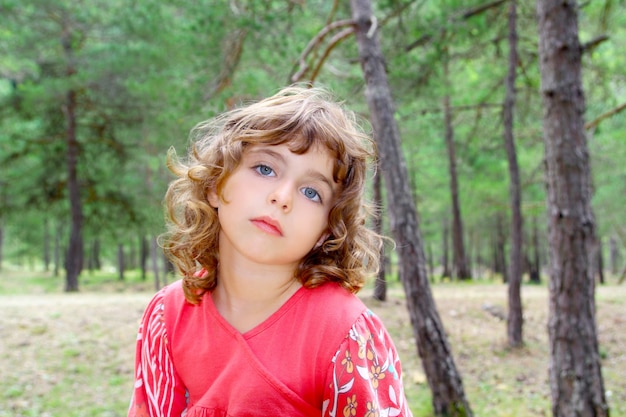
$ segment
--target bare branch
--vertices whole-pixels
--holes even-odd
[[[248,32],[244,29],[238,29],[231,34],[226,40],[224,47],[224,55],[223,64],[220,72],[207,89],[207,91],[204,95],[204,100],[208,100],[216,94],[220,92],[229,85],[232,77],[241,57],[243,49],[243,45]]]
[[[592,121],[588,122],[584,126],[586,130],[591,130],[596,128],[602,121],[615,115],[621,112],[626,109],[626,103],[624,103],[602,114]]]
[[[332,37],[330,41],[312,74],[310,80],[311,83],[315,83],[314,82],[325,61],[334,47],[341,41],[354,33],[354,27],[349,27],[336,34]]]
[[[304,75],[309,69],[306,59],[313,50],[318,47],[327,35],[334,30],[347,26],[352,26],[353,22],[351,19],[346,19],[330,23],[323,28],[318,33],[308,44],[299,57],[299,70],[291,76],[291,81],[296,82],[302,79]]]
[[[466,20],[470,18],[480,14],[488,10],[499,6],[508,0],[495,0],[495,1],[474,7],[474,8],[467,10],[460,15],[460,18],[452,18],[451,21],[460,20]],[[433,35],[428,33],[423,35],[415,41],[411,43],[405,47],[405,51],[408,52],[415,48],[424,44],[432,39]],[[440,27],[439,32],[443,32],[446,30]]]
[[[331,23],[338,9],[339,4],[339,0],[334,0],[333,3],[331,10],[328,16],[326,21],[326,25],[332,24]]]
[[[461,15],[465,20],[482,13],[490,9],[498,6],[507,1],[508,0],[497,0],[490,3],[483,4],[468,10]]]
[[[582,47],[583,53],[587,53],[591,52],[600,44],[608,40],[609,40],[609,36],[605,34],[598,36],[583,44]]]

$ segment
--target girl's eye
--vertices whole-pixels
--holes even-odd
[[[321,197],[318,192],[314,189],[309,187],[302,188],[302,192],[306,198],[316,202],[321,202]]]
[[[273,176],[275,175],[273,169],[270,167],[266,165],[262,165],[262,164],[254,167],[254,168],[260,175],[265,176]]]

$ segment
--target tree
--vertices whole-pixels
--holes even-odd
[[[71,220],[69,244],[66,255],[66,292],[78,291],[78,278],[83,266],[84,249],[83,240],[83,215],[78,174],[78,163],[80,148],[77,136],[77,91],[70,85],[65,94],[65,102],[62,107],[65,120],[65,129],[67,169],[67,184],[70,207]],[[76,32],[66,10],[61,10],[60,22],[62,31],[61,42],[66,63],[65,74],[69,82],[77,73],[75,53],[76,45],[81,43],[81,39],[85,34]]]
[[[508,293],[507,338],[509,347],[520,347],[523,342],[523,315],[520,291],[522,276],[522,258],[523,222],[521,208],[521,194],[520,177],[513,128],[515,101],[515,84],[518,58],[517,53],[517,26],[516,22],[517,8],[516,0],[510,0],[509,7],[509,28],[508,32],[509,44],[509,56],[508,71],[506,79],[506,93],[503,111],[504,115],[504,140],[508,160],[511,215],[511,240],[509,270]]]
[[[471,279],[471,275],[465,250],[463,224],[459,194],[456,149],[454,138],[454,134],[450,101],[450,92],[446,91],[443,98],[443,106],[446,149],[447,149],[452,211],[452,223],[453,277],[462,280]],[[450,86],[449,67],[449,53],[445,45],[442,55],[444,79],[444,83],[448,91]]]
[[[381,174],[378,168],[373,179],[373,201],[377,208],[378,209],[375,218],[373,228],[378,235],[383,235],[383,202],[382,193]],[[383,244],[380,251],[381,266],[376,277],[374,291],[373,295],[374,299],[381,301],[386,301],[387,297],[386,264],[386,259],[385,248]]]
[[[366,97],[376,140],[379,146],[382,172],[385,180],[391,227],[394,237],[397,241],[400,261],[400,274],[407,299],[407,305],[419,353],[433,396],[433,406],[435,414],[441,416],[471,416],[472,412],[466,399],[460,375],[456,368],[450,347],[429,286],[425,258],[415,205],[409,184],[405,161],[401,153],[399,131],[394,115],[395,110],[388,83],[384,62],[379,43],[377,23],[369,0],[350,0],[360,60],[366,84]]]
[[[543,131],[545,151],[550,268],[549,320],[550,364],[549,372],[552,397],[552,412],[555,417],[576,416],[609,416],[602,377],[595,317],[594,246],[596,242],[594,217],[591,207],[591,176],[587,143],[584,127],[584,96],[581,77],[581,60],[582,50],[578,35],[578,7],[575,1],[538,0],[537,7],[541,80],[541,92],[543,107]]]

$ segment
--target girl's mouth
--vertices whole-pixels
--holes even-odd
[[[251,219],[251,222],[258,228],[272,235],[277,236],[283,236],[282,230],[279,223],[275,220],[266,216],[257,218]]]

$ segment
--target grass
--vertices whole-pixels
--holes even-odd
[[[49,417],[99,416],[103,417],[124,416],[132,389],[135,334],[143,309],[154,291],[152,282],[142,282],[137,273],[127,275],[126,282],[120,282],[114,274],[101,273],[82,277],[80,293],[64,294],[62,280],[43,273],[11,272],[0,275],[0,417],[42,416]],[[475,416],[504,417],[551,416],[548,379],[547,290],[544,286],[523,286],[522,293],[525,315],[524,348],[510,351],[505,345],[506,323],[485,310],[486,305],[505,311],[507,290],[503,284],[479,281],[472,283],[439,283],[432,286],[433,293],[453,351],[455,362],[463,378],[465,391]],[[604,380],[612,416],[626,415],[626,333],[622,330],[626,321],[626,286],[609,285],[598,288],[596,300],[599,340],[602,355]],[[432,416],[430,392],[418,357],[401,288],[397,283],[390,283],[388,302],[381,303],[372,299],[369,287],[360,296],[383,320],[395,341],[402,359],[407,398],[415,416]]]

